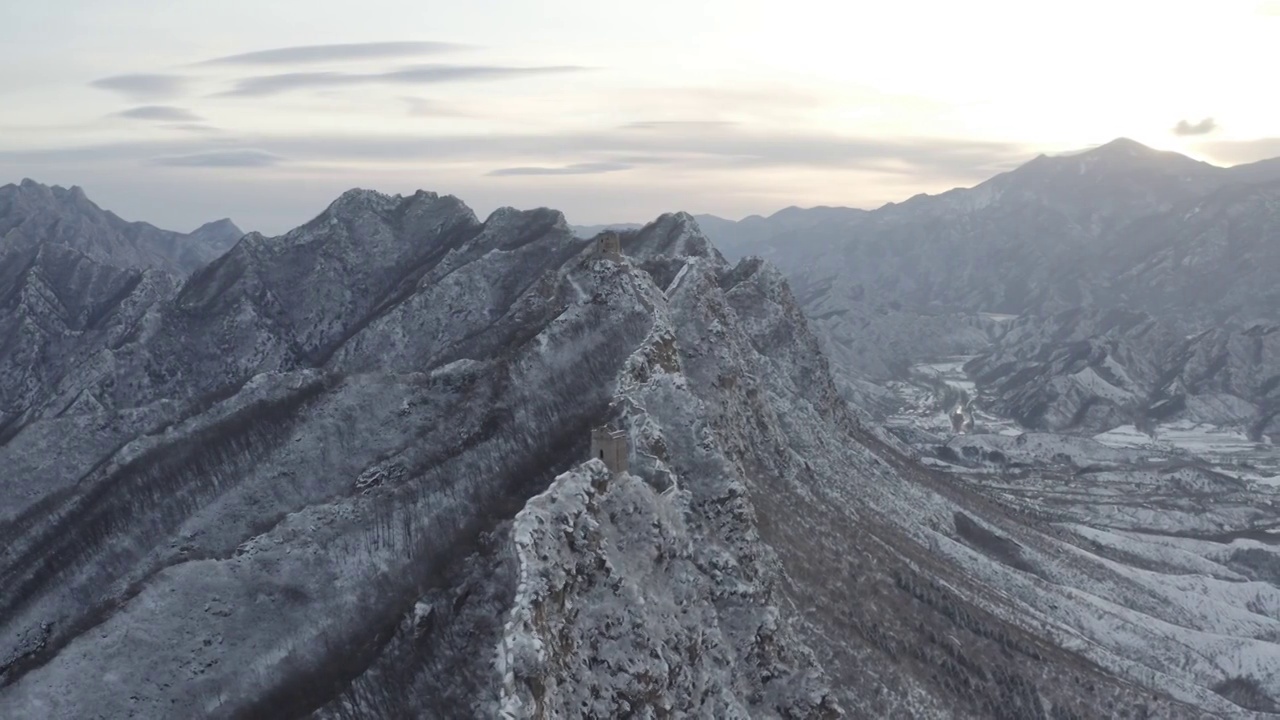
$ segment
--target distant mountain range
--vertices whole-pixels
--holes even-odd
[[[1024,427],[1041,430],[1098,432],[1126,424],[1149,430],[1159,423],[1181,418],[1211,425],[1239,428],[1256,441],[1269,437],[1280,443],[1280,323],[1260,323],[1237,328],[1215,327],[1186,336],[1174,325],[1143,313],[1114,308],[1109,310],[1076,308],[1044,318],[1029,316],[1018,320],[996,344],[965,367],[990,398],[990,408],[1019,421]]]
[[[1084,153],[1056,157],[1042,156],[972,188],[919,196],[871,211],[841,208],[786,209],[767,218],[751,217],[735,223],[705,216],[698,218],[707,233],[731,257],[753,254],[768,258],[789,273],[798,294],[819,303],[824,294],[847,296],[855,293],[916,309],[1020,314],[1035,311],[1052,312],[1083,304],[1118,304],[1159,314],[1178,314],[1190,320],[1217,322],[1229,317],[1276,317],[1280,294],[1273,281],[1280,266],[1275,215],[1280,196],[1280,159],[1223,169],[1174,153],[1157,151],[1122,138]]]
[[[982,313],[1023,316],[1017,331],[974,367],[979,381],[1001,406],[1033,427],[1087,430],[1148,421],[1151,412],[1201,421],[1230,421],[1258,434],[1274,434],[1278,363],[1273,345],[1262,340],[1280,320],[1280,158],[1226,169],[1122,139],[1081,153],[1036,159],[972,188],[919,196],[870,211],[845,208],[792,208],[735,222],[701,215],[698,222],[729,258],[759,254],[785,270],[850,399],[869,407],[876,402],[865,381],[902,377],[907,364],[927,358],[984,353],[1006,326],[981,320]],[[1134,384],[1109,389],[1077,378],[1082,356],[1124,368]],[[1186,375],[1178,359],[1206,354],[1216,358],[1204,371],[1231,373],[1226,384]],[[1149,323],[1160,328],[1164,344],[1126,353],[1134,338],[1115,335]],[[1225,351],[1240,344],[1217,339],[1218,331],[1255,339],[1253,352]],[[1115,325],[1087,322],[1115,310],[1145,318]],[[1200,337],[1198,349],[1188,346],[1187,336]]]
[[[144,222],[128,222],[94,204],[79,187],[46,186],[28,179],[18,184],[0,185],[0,258],[35,253],[42,246],[60,246],[74,251],[97,263],[130,269],[157,268],[179,276],[184,276],[226,252],[244,233],[228,219],[207,223],[191,233],[179,233],[163,230]]]

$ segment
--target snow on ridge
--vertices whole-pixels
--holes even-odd
[[[509,720],[564,711],[602,717],[617,714],[639,691],[663,711],[679,716],[745,717],[760,714],[823,718],[839,711],[817,660],[780,615],[773,587],[778,562],[756,533],[748,493],[705,421],[711,414],[683,372],[676,328],[690,309],[725,308],[711,258],[666,295],[648,274],[627,262],[596,262],[591,275],[611,274],[607,303],[623,292],[645,307],[654,324],[619,370],[610,419],[627,433],[631,446],[630,472],[612,475],[601,461],[592,459],[563,474],[518,513],[511,532],[519,564],[517,590],[497,648],[502,718]],[[667,460],[674,455],[698,470],[685,488]],[[700,259],[686,258],[686,271]]]
[[[532,716],[532,701],[516,679],[531,677],[546,661],[546,649],[535,626],[535,607],[546,598],[551,587],[547,573],[556,572],[538,553],[540,541],[552,530],[576,531],[573,525],[566,525],[564,521],[582,519],[585,534],[597,530],[598,524],[586,515],[597,495],[593,484],[607,481],[609,472],[601,460],[592,459],[578,469],[558,476],[546,490],[531,499],[515,517],[512,534],[518,561],[518,573],[516,590],[497,654],[497,667],[502,679],[500,694],[500,717],[510,720]]]

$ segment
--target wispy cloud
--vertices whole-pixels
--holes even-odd
[[[148,105],[128,109],[116,114],[120,117],[131,119],[170,122],[200,122],[202,118],[189,110],[172,106]]]
[[[663,121],[639,121],[626,124],[620,127],[625,130],[678,130],[724,128],[732,127],[739,123],[728,121],[700,120],[665,120]]]
[[[401,101],[407,106],[407,114],[414,117],[462,117],[466,115],[453,106],[433,99],[410,97],[401,97]]]
[[[1250,140],[1226,141],[1208,141],[1200,146],[1215,160],[1231,164],[1249,163],[1272,158],[1280,158],[1280,137],[1273,137]]]
[[[795,108],[814,108],[826,104],[827,99],[817,93],[786,85],[772,86],[702,86],[698,87],[682,86],[639,89],[629,95],[644,105],[654,105],[665,108],[691,106],[699,108],[715,108],[734,111],[755,110],[777,106],[785,106]]]
[[[600,165],[640,166],[639,158],[694,169],[767,169],[788,167],[805,169],[856,170],[963,181],[982,179],[1031,158],[1035,153],[1018,144],[946,138],[885,138],[878,136],[849,136],[820,133],[746,131],[716,127],[689,127],[662,132],[619,130],[536,134],[360,135],[217,136],[184,140],[104,144],[88,146],[0,151],[0,160],[33,164],[133,161],[164,155],[184,155],[214,150],[236,150],[248,147],[303,163],[348,162],[392,165],[429,162],[489,162],[530,174],[581,174],[601,171]],[[565,165],[548,167],[543,165],[549,159],[560,159]]]
[[[275,95],[298,90],[373,84],[421,85],[484,80],[497,80],[523,77],[581,72],[589,68],[575,66],[509,67],[503,66],[418,65],[380,73],[308,72],[288,73],[240,79],[232,89],[220,94],[231,97],[255,97]]]
[[[1210,117],[1195,123],[1185,120],[1181,120],[1173,127],[1172,131],[1175,135],[1182,136],[1197,136],[1210,134],[1217,129],[1217,125],[1214,119]]]
[[[598,174],[628,170],[632,168],[630,164],[611,162],[595,162],[593,163],[580,163],[557,167],[515,167],[496,169],[486,174],[490,176],[536,176],[559,175],[577,175]]]
[[[285,47],[244,53],[216,58],[197,63],[203,65],[285,65],[422,56],[470,49],[471,46],[442,42],[418,41],[352,43]]]
[[[631,165],[666,165],[680,162],[683,159],[679,156],[670,156],[645,154],[647,155],[620,155],[615,157],[614,161]]]
[[[223,132],[220,128],[200,122],[192,123],[176,123],[166,124],[164,127],[185,132],[206,134]]]
[[[245,167],[264,167],[276,165],[283,160],[278,156],[264,151],[243,149],[241,150],[218,150],[182,155],[156,157],[151,159],[151,164],[174,167],[204,167],[208,168]]]
[[[168,98],[180,95],[184,92],[187,79],[181,76],[162,74],[127,74],[103,78],[90,82],[91,86],[120,93],[132,99],[143,101]]]

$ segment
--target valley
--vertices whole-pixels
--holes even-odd
[[[957,559],[972,576],[988,578],[994,587],[1022,586],[1018,595],[1063,642],[1101,663],[1191,700],[1205,687],[1256,711],[1280,711],[1270,700],[1280,621],[1277,569],[1280,565],[1280,454],[1269,443],[1249,441],[1240,430],[1182,422],[1155,425],[1152,436],[1128,426],[1092,436],[1028,432],[1010,419],[975,410],[973,431],[955,434],[949,414],[962,397],[981,407],[985,397],[963,370],[971,355],[913,365],[909,380],[889,383],[901,407],[885,419],[886,428],[909,445],[939,479],[999,510],[1004,526],[996,532],[957,514],[956,531],[983,556]],[[1033,576],[1021,583],[1010,581],[1009,567]],[[1210,684],[1203,679],[1221,673],[1230,676]]]

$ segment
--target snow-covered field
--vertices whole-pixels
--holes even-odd
[[[1193,460],[1207,465],[1217,471],[1246,482],[1280,488],[1280,448],[1265,440],[1258,442],[1250,440],[1240,428],[1218,426],[1182,420],[1156,426],[1152,434],[1144,433],[1132,425],[1126,425],[1092,436],[1099,445],[1114,449],[1142,451],[1142,459],[1151,464]],[[973,356],[956,356],[913,365],[909,381],[890,382],[887,386],[899,399],[899,410],[885,420],[889,428],[908,428],[926,433],[944,443],[953,436],[948,415],[954,405],[951,395],[977,396],[977,390],[974,382],[964,373],[964,365]],[[1016,422],[984,410],[982,398],[978,395],[974,411],[975,435],[990,434],[1015,437],[1025,432]],[[940,384],[953,391],[947,398],[940,397]],[[1072,444],[1065,436],[1061,442]]]
[[[912,428],[945,438],[950,437],[952,431],[949,415],[955,404],[955,398],[939,396],[940,385],[948,387],[954,396],[976,397],[976,385],[965,373],[963,367],[974,356],[953,356],[933,362],[920,363],[911,367],[910,380],[890,382],[887,386],[899,400],[899,410],[885,419],[885,424],[891,428]],[[976,432],[1012,435],[1022,433],[1015,423],[984,411],[980,402],[973,409]]]
[[[972,393],[976,391],[976,384],[964,373],[963,366],[974,356],[957,356],[937,362],[916,364],[912,368],[913,373],[943,381],[954,388]]]
[[[1122,426],[1093,437],[1099,442],[1110,447],[1149,450],[1156,458],[1161,455],[1188,456],[1208,463],[1221,472],[1252,482],[1280,487],[1280,449],[1268,442],[1252,442],[1240,429],[1215,427],[1211,425],[1181,421],[1157,426],[1151,436],[1130,425]]]
[[[886,425],[923,455],[925,466],[986,502],[1006,509],[1009,521],[994,529],[1016,541],[1023,573],[989,557],[941,543],[937,549],[992,586],[1003,588],[1047,624],[1063,643],[1108,668],[1227,717],[1265,717],[1248,711],[1280,712],[1280,447],[1251,441],[1238,429],[1183,422],[1158,425],[1150,436],[1129,425],[1089,437],[1026,432],[1014,422],[978,411],[973,435],[954,435],[946,412],[958,391],[974,392],[959,357],[914,366],[911,381],[891,384],[901,406]]]

